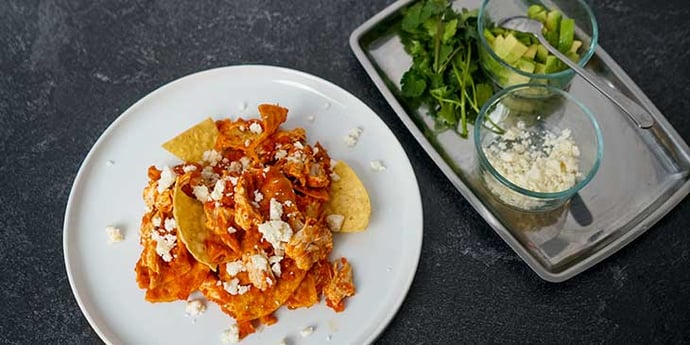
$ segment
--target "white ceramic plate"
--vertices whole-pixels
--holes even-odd
[[[72,290],[81,309],[93,328],[106,343],[121,344],[219,344],[221,332],[229,326],[230,320],[214,303],[208,303],[208,311],[194,321],[185,315],[185,301],[153,304],[144,301],[144,291],[138,288],[135,280],[134,267],[141,250],[138,240],[139,223],[145,208],[140,194],[147,181],[146,170],[150,165],[173,165],[179,161],[160,147],[163,142],[207,117],[258,117],[256,108],[259,103],[278,103],[290,109],[284,128],[305,127],[308,143],[322,142],[333,158],[346,160],[358,173],[369,192],[372,204],[372,218],[367,232],[335,235],[333,257],[346,256],[352,264],[357,293],[347,301],[345,312],[335,313],[322,303],[309,309],[289,310],[281,307],[276,314],[279,322],[244,339],[241,344],[278,344],[283,338],[290,344],[362,344],[372,342],[390,321],[401,304],[413,280],[421,250],[423,226],[421,200],[415,175],[404,151],[392,133],[373,111],[348,92],[322,79],[289,69],[265,66],[234,66],[200,72],[172,82],[149,94],[126,111],[104,132],[86,157],[75,180],[66,209],[63,240],[66,267]],[[122,242],[110,245],[104,229],[108,224],[122,228],[126,239]],[[364,130],[356,147],[347,147],[343,139],[353,127],[360,127]],[[381,160],[387,169],[376,173],[368,166],[372,160]],[[300,337],[299,331],[310,326],[316,329],[310,337]]]

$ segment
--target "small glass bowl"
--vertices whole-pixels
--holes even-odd
[[[576,39],[583,41],[583,52],[578,65],[583,66],[588,62],[595,52],[598,40],[598,26],[591,8],[582,0],[557,0],[549,1],[551,6],[544,5],[542,1],[526,0],[484,0],[479,10],[478,21],[479,44],[478,45],[480,64],[483,70],[500,89],[513,85],[525,83],[540,83],[567,90],[575,73],[569,68],[556,73],[547,74],[529,73],[521,70],[507,63],[496,54],[483,34],[484,30],[507,18],[518,16],[526,16],[528,7],[533,4],[543,4],[547,9],[558,8],[570,18],[574,19],[576,26]]]
[[[509,87],[498,92],[483,106],[476,120],[474,130],[474,141],[479,163],[479,175],[488,190],[502,202],[521,211],[540,212],[549,211],[562,206],[573,196],[590,182],[598,170],[603,152],[603,142],[600,128],[592,114],[585,105],[563,90],[543,84],[523,84]],[[576,152],[569,157],[578,157],[572,160],[567,159],[557,160],[559,168],[568,171],[575,171],[571,165],[576,164],[578,173],[574,178],[572,186],[564,190],[543,192],[526,189],[513,182],[517,177],[513,176],[513,181],[499,173],[498,169],[492,165],[490,157],[494,157],[493,161],[498,162],[495,157],[500,157],[504,161],[512,162],[515,146],[527,147],[534,152],[546,152],[554,141],[553,136],[559,137],[565,130],[569,130],[571,140],[578,149],[565,145],[573,150],[565,152]],[[528,141],[515,140],[515,132],[525,134]],[[542,159],[540,167],[549,167],[548,159]],[[542,176],[539,169],[535,169],[536,175],[523,174],[518,176]]]

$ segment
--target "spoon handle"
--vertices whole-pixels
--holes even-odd
[[[604,83],[595,76],[568,58],[549,43],[542,34],[536,34],[537,38],[544,47],[572,69],[581,77],[609,99],[628,115],[628,116],[639,128],[646,129],[651,128],[655,122],[651,115],[637,103],[616,89]]]

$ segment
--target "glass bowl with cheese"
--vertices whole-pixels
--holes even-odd
[[[603,142],[599,125],[590,110],[581,102],[561,89],[542,84],[522,84],[505,88],[497,93],[483,106],[475,123],[474,142],[477,155],[479,174],[488,192],[504,203],[518,210],[536,212],[552,210],[562,206],[593,179],[599,167],[603,152]]]
[[[479,41],[478,45],[480,65],[488,77],[500,88],[530,82],[540,82],[566,90],[574,76],[574,72],[544,48],[542,44],[533,35],[505,29],[500,26],[506,19],[518,16],[526,16],[542,23],[544,36],[550,44],[581,66],[585,65],[595,53],[598,39],[598,25],[592,10],[583,0],[556,0],[548,1],[522,0],[484,0],[479,10],[478,23]]]

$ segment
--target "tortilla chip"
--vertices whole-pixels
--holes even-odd
[[[344,220],[340,231],[345,232],[357,232],[364,231],[367,227],[370,218],[371,210],[370,200],[366,189],[361,181],[353,170],[344,161],[338,161],[333,170],[340,177],[331,181],[329,193],[330,197],[325,207],[325,214],[336,214],[344,216]]]
[[[203,157],[203,153],[214,148],[219,132],[212,118],[208,118],[190,128],[163,144],[162,147],[180,159],[187,162],[197,162],[201,161]]]
[[[206,227],[206,218],[203,204],[197,200],[187,196],[181,188],[182,184],[178,181],[175,186],[173,197],[173,213],[178,229],[178,236],[195,259],[207,266],[215,272],[216,266],[213,262],[206,248],[206,240],[211,234],[211,230]]]
[[[209,300],[216,303],[220,306],[222,311],[231,316],[239,323],[261,318],[272,313],[285,303],[286,300],[291,296],[301,283],[305,276],[307,271],[299,269],[291,259],[286,258],[281,262],[282,274],[275,284],[263,291],[260,290],[253,286],[246,293],[242,294],[232,295],[227,292],[222,285],[217,284],[217,279],[209,275],[199,288],[199,291]]]

